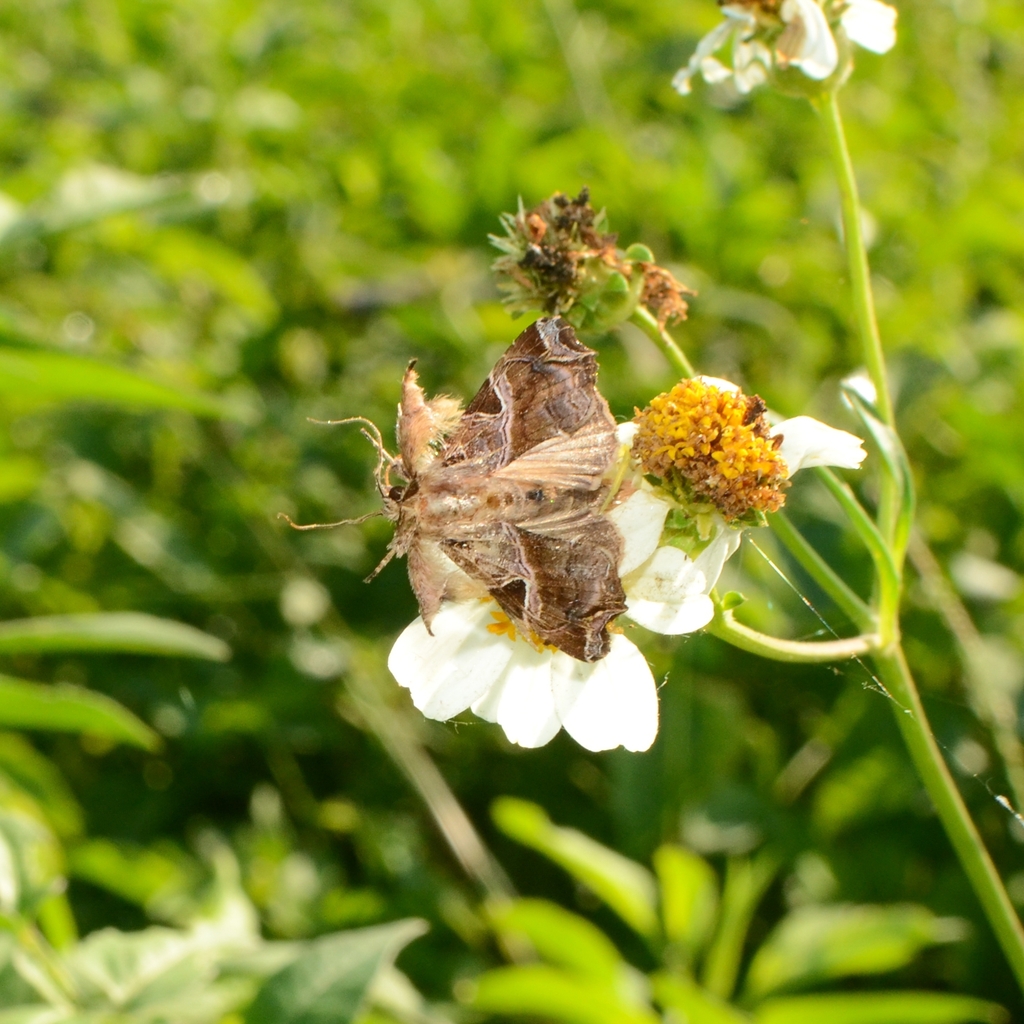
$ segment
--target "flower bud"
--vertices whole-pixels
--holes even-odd
[[[685,287],[667,270],[657,265],[649,248],[639,243],[624,251],[616,247],[617,235],[606,232],[606,213],[592,208],[588,189],[584,188],[575,199],[558,192],[528,212],[520,202],[518,213],[500,216],[506,236],[490,236],[492,243],[503,252],[492,265],[507,308],[514,316],[535,309],[563,316],[582,332],[602,333],[629,318],[640,304],[646,306],[662,325],[686,318]]]

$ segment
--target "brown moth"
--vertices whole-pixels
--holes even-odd
[[[407,555],[410,581],[428,630],[443,600],[491,595],[520,631],[585,662],[600,660],[610,651],[609,623],[626,610],[624,593],[617,569],[622,553],[623,538],[601,510],[608,496],[607,476],[616,459],[619,446],[607,402],[596,389],[596,354],[578,341],[572,327],[560,317],[541,318],[524,331],[501,358],[465,412],[448,396],[426,400],[412,363],[404,376],[398,419],[398,456],[386,452],[376,426],[360,417],[378,451],[377,482],[384,501],[383,515],[397,525],[387,553],[370,580],[395,556]],[[391,470],[406,482],[392,486]],[[341,524],[313,524],[301,530]]]
[[[623,541],[615,526],[600,512],[608,491],[605,479],[619,452],[614,420],[596,385],[596,354],[578,341],[570,324],[555,316],[536,321],[515,340],[460,418],[452,398],[425,400],[412,365],[404,377],[398,422],[399,455],[384,468],[385,516],[397,524],[386,559],[407,554],[410,580],[428,629],[443,600],[488,592],[519,629],[583,661],[597,661],[609,652],[608,624],[625,610],[625,595],[617,572]],[[392,467],[407,483],[391,487],[386,473]]]

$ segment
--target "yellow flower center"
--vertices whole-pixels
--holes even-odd
[[[638,427],[632,451],[646,473],[660,478],[674,489],[681,489],[684,500],[713,504],[728,521],[752,512],[774,512],[782,506],[788,481],[786,464],[778,452],[781,436],[772,437],[764,415],[766,407],[761,397],[723,390],[695,378],[683,380],[670,391],[659,396],[634,417]]]
[[[553,652],[557,650],[556,646],[544,642],[535,632],[531,631],[528,634],[517,628],[516,624],[501,610],[490,612],[495,621],[487,625],[487,630],[495,635],[508,637],[513,642],[520,638],[528,642],[539,652],[545,650]]]

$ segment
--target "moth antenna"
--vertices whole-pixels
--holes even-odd
[[[371,582],[395,556],[396,550],[390,546],[384,557],[371,573],[365,578],[364,582],[367,583]]]
[[[388,453],[384,444],[380,430],[375,423],[367,418],[358,416],[337,420],[322,420],[314,418],[307,418],[309,422],[319,425],[344,425],[352,423],[360,423],[364,425],[362,432],[371,442],[389,461],[394,462],[395,458]],[[372,433],[372,437],[368,436],[365,428],[369,428]]]
[[[377,425],[366,417],[356,416],[337,420],[322,420],[314,418],[308,418],[309,422],[320,425],[344,425],[352,423],[363,423],[360,433],[376,448],[378,460],[374,473],[380,495],[384,498],[391,489],[389,470],[400,461],[397,457],[390,454],[384,445],[381,433]]]
[[[279,512],[277,517],[286,521],[291,528],[299,531],[303,531],[332,528],[344,525],[358,525],[372,518],[383,515],[383,510],[377,510],[359,517],[347,519],[329,523],[297,524],[285,512]]]

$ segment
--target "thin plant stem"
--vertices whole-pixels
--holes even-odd
[[[889,388],[884,356],[877,320],[866,247],[862,230],[861,209],[855,174],[844,131],[836,91],[829,91],[816,104],[822,116],[840,195],[844,242],[854,303],[854,313],[864,361],[876,391],[875,405],[884,423],[895,428],[894,408]],[[882,534],[891,540],[896,528],[899,501],[897,483],[889,474],[883,472],[881,481],[879,522]]]
[[[740,649],[778,661],[801,664],[824,663],[847,660],[868,655],[877,648],[879,641],[878,634],[866,634],[829,641],[799,641],[780,639],[757,631],[736,621],[731,611],[718,608],[714,618],[706,628],[708,632]]]
[[[991,730],[1017,809],[1024,807],[1024,750],[1017,733],[1017,711],[1012,695],[989,679],[990,669],[986,663],[985,641],[964,605],[945,576],[941,566],[925,540],[918,531],[912,531],[908,548],[910,559],[921,580],[925,593],[942,618],[958,647],[967,691],[976,713]]]
[[[891,426],[894,422],[894,410],[889,390],[883,350],[877,323],[866,248],[863,235],[858,190],[839,109],[837,93],[829,90],[817,103],[821,112],[840,193],[843,224],[843,238],[849,268],[857,327],[868,372],[877,392],[876,405],[884,422]]]
[[[874,655],[877,670],[892,699],[896,719],[914,764],[1002,949],[1020,986],[1024,990],[1024,930],[993,863],[972,820],[931,730],[917,689],[901,648],[897,645],[888,651]]]
[[[696,371],[686,355],[672,336],[664,327],[660,326],[656,318],[644,306],[638,306],[631,316],[630,321],[641,329],[648,336],[667,358],[675,371],[682,377],[694,377]]]
[[[866,603],[841,579],[784,513],[780,512],[770,516],[770,524],[775,534],[790,554],[857,627],[866,633],[875,629],[874,614]]]
[[[827,467],[816,467],[815,472],[842,508],[867,549],[873,561],[878,582],[878,627],[883,639],[882,646],[889,646],[899,635],[899,608],[901,592],[901,574],[893,558],[889,545],[878,529],[849,486]]]
[[[920,697],[899,641],[899,607],[902,590],[902,547],[897,534],[912,512],[897,476],[887,467],[881,473],[878,524],[875,529],[850,490],[832,475],[819,471],[820,476],[844,508],[871,553],[879,579],[878,616],[883,645],[873,656],[878,672],[891,697],[898,724],[919,775],[934,804],[948,836],[1017,979],[1024,990],[1024,929],[949,771],[928,722]],[[836,92],[827,92],[815,103],[822,116],[840,194],[844,244],[848,262],[855,315],[863,357],[876,391],[875,405],[882,420],[895,431],[894,409],[888,385],[883,349],[877,324],[855,175],[846,141]]]

